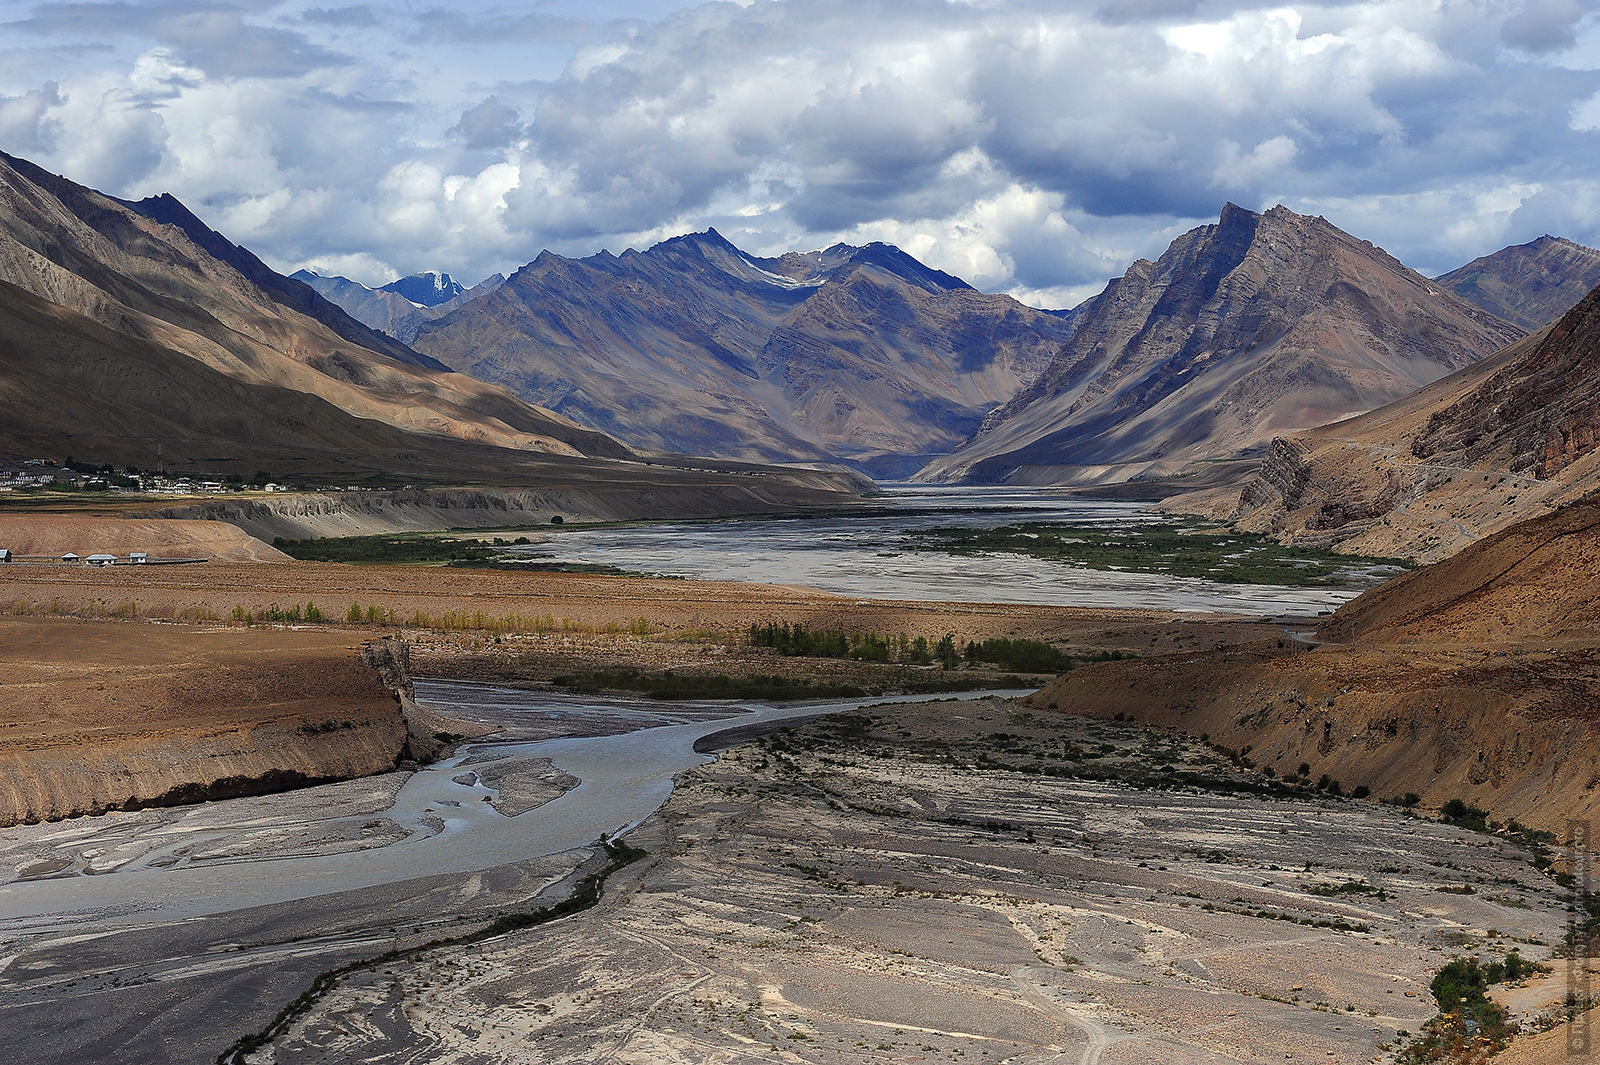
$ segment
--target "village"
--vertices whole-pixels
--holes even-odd
[[[176,562],[199,562],[205,559],[188,559],[152,558],[145,551],[131,551],[125,557],[107,552],[95,552],[85,555],[70,551],[59,556],[51,555],[26,555],[16,554],[4,547],[0,547],[0,565],[72,565],[103,566],[156,563],[165,564]]]

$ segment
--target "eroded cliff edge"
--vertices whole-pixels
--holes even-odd
[[[1432,807],[1460,797],[1503,821],[1511,819],[1566,835],[1568,819],[1600,818],[1600,637],[1592,627],[1600,602],[1600,497],[1592,497],[1485,538],[1444,561],[1397,578],[1351,601],[1310,633],[1285,632],[1281,639],[1214,651],[1094,665],[1062,677],[1032,698],[1036,706],[1090,716],[1125,716],[1145,724],[1176,728],[1246,754],[1260,771],[1290,776],[1304,762],[1313,781],[1325,775],[1348,791],[1364,786],[1380,799],[1414,793]]]
[[[406,645],[391,638],[353,646],[350,634],[237,628],[201,630],[146,624],[95,624],[55,618],[0,618],[0,637],[7,650],[8,676],[0,682],[0,827],[120,810],[233,797],[385,772],[408,760],[427,760],[439,752],[437,733],[449,730],[412,699]]]

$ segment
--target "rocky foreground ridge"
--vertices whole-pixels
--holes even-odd
[[[1314,544],[1362,554],[1401,555],[1427,561],[1442,558],[1495,531],[1584,496],[1600,476],[1600,291],[1598,287],[1554,323],[1479,363],[1369,414],[1275,440],[1257,475],[1237,494],[1221,491],[1168,500],[1168,509],[1209,514],[1287,542]]]
[[[1550,514],[1523,522],[1472,545],[1447,560],[1392,580],[1350,602],[1312,632],[1223,650],[1094,665],[1060,678],[1032,699],[1037,706],[1100,717],[1119,716],[1208,737],[1284,777],[1307,763],[1312,779],[1338,780],[1346,792],[1361,785],[1378,798],[1414,794],[1433,807],[1459,797],[1504,819],[1564,833],[1566,819],[1600,816],[1600,640],[1592,625],[1600,604],[1600,498],[1591,497]]]

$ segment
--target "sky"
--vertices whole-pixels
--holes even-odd
[[[1235,0],[767,0],[700,4],[671,0],[373,3],[182,0],[40,3],[0,0],[0,149],[124,199],[170,191],[213,227],[284,272],[306,267],[376,285],[415,271],[443,269],[466,283],[520,267],[545,249],[572,256],[637,247],[709,226],[757,256],[882,239],[974,284],[1042,307],[1071,307],[1184,231],[1216,219],[1224,202],[1318,214],[1431,276],[1546,232],[1600,247],[1600,5],[1591,0],[1407,0],[1288,4]]]

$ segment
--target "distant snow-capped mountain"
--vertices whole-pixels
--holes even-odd
[[[416,337],[422,325],[498,288],[506,280],[502,274],[496,274],[467,290],[445,273],[428,272],[412,275],[376,289],[339,275],[324,275],[308,270],[300,270],[290,276],[305,283],[360,322],[408,344]]]
[[[404,277],[381,287],[381,291],[398,294],[413,304],[430,308],[437,307],[465,294],[467,290],[447,273],[428,271]]]

